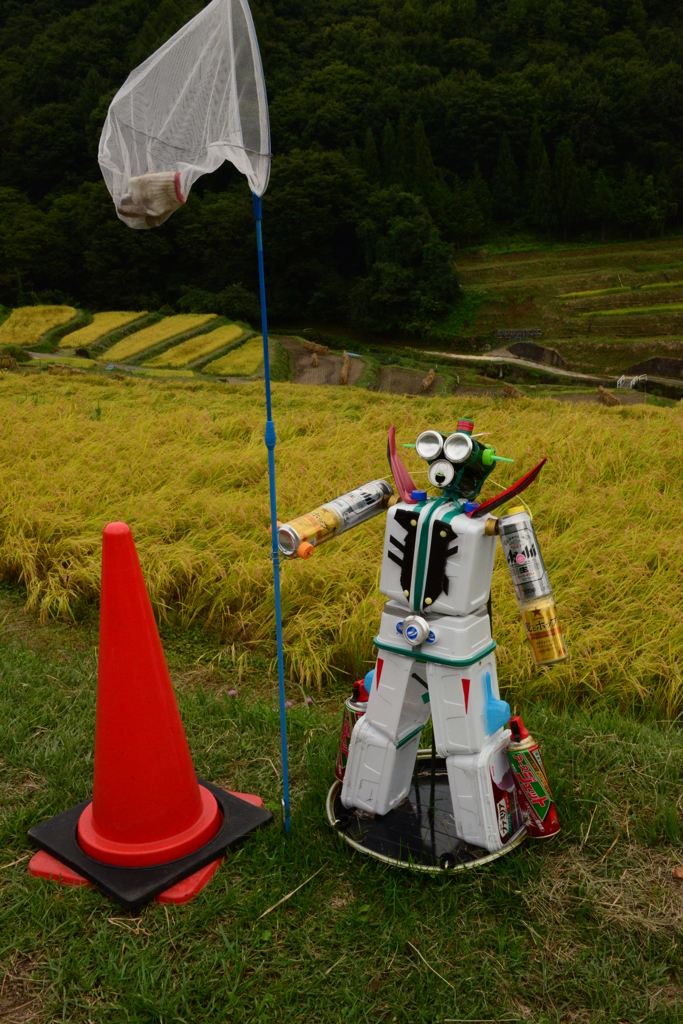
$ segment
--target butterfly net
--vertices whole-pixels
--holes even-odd
[[[194,182],[202,175],[215,171],[226,159],[247,177],[252,191],[260,197],[267,187],[270,167],[270,139],[266,92],[260,56],[251,14],[246,0],[214,0],[129,75],[111,103],[100,140],[98,161],[120,219],[133,228],[144,229],[158,226],[185,202]]]

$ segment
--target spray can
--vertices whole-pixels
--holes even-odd
[[[498,520],[498,530],[532,652],[537,665],[553,664],[565,660],[568,655],[559,623],[553,594],[531,518],[522,505],[512,509]]]
[[[560,832],[560,824],[552,797],[538,742],[529,734],[520,716],[513,716],[510,720],[509,727],[512,733],[512,739],[507,748],[508,757],[519,796],[523,819],[527,829],[527,834],[533,838],[549,838]]]
[[[309,558],[314,547],[372,518],[385,510],[395,491],[386,480],[374,480],[339,497],[288,523],[280,525],[278,531],[278,543],[280,552],[287,558],[302,557]]]
[[[353,695],[345,701],[340,740],[335,768],[335,775],[339,781],[343,781],[347,763],[351,734],[356,723],[366,712],[369,694],[365,686],[365,680],[360,680],[353,684]]]

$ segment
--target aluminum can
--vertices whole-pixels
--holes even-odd
[[[553,664],[565,660],[568,654],[560,626],[550,583],[530,516],[523,507],[517,507],[498,520],[498,530],[506,560],[515,590],[527,637],[531,646],[535,664],[539,666]]]
[[[550,595],[521,605],[521,612],[527,636],[529,640],[536,665],[547,665],[564,661],[568,655],[558,618],[554,599],[552,593]]]
[[[500,539],[517,597],[520,603],[553,593],[550,584],[531,519],[524,507],[512,509],[510,513],[500,518],[498,524]]]
[[[520,800],[523,820],[529,836],[533,838],[549,838],[560,832],[560,825],[547,777],[538,742],[529,734],[520,716],[514,716],[509,720],[514,739],[507,745],[507,753]]]
[[[358,720],[365,714],[367,707],[367,702],[355,702],[352,696],[345,701],[340,740],[335,768],[335,775],[339,781],[343,781],[347,764],[350,740],[353,729]]]
[[[286,557],[295,558],[301,545],[305,543],[316,546],[370,519],[386,510],[389,499],[394,493],[390,484],[384,480],[374,480],[339,497],[290,522],[280,525],[278,532],[278,544],[280,552]]]

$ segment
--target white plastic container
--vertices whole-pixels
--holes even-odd
[[[421,733],[421,726],[415,734],[397,746],[390,739],[371,724],[366,715],[357,725],[352,733],[347,766],[342,788],[342,802],[345,807],[359,809],[371,814],[383,815],[405,799],[409,791]]]
[[[510,709],[507,703],[500,700],[494,652],[492,652],[480,660],[466,667],[453,667],[430,663],[426,667],[426,676],[428,685],[436,748],[439,756],[446,757],[452,754],[468,754],[482,749],[495,734],[499,733],[510,717]]]
[[[409,735],[426,723],[430,714],[430,701],[425,670],[426,666],[415,662],[412,658],[393,654],[380,650],[365,716],[372,725],[387,736],[392,743],[399,744]]]
[[[522,816],[506,750],[511,734],[506,728],[486,744],[480,752],[467,755],[451,755],[446,760],[456,831],[457,835],[467,843],[484,848],[491,852],[499,850],[517,836],[523,828]]]
[[[380,584],[381,593],[398,602],[401,607],[421,613],[464,616],[485,605],[489,596],[495,554],[496,538],[485,534],[486,517],[471,519],[461,512],[447,522],[455,535],[449,542],[449,550],[457,548],[445,561],[444,568],[448,592],[443,591],[429,606],[421,604],[419,608],[414,607],[416,591],[422,594],[422,581],[417,579],[417,553],[423,528],[428,534],[425,568],[429,563],[434,528],[441,521],[445,521],[456,506],[451,502],[439,507],[430,517],[430,503],[417,512],[411,504],[398,503],[388,510]],[[414,532],[414,553],[411,559],[408,575],[404,575],[404,583],[410,578],[410,586],[406,588],[401,581],[402,566],[395,559],[405,562],[410,545],[410,531]],[[403,526],[397,519],[397,515],[407,524]]]
[[[485,607],[478,609],[473,613],[461,616],[428,614],[421,613],[430,626],[430,636],[418,647],[412,647],[405,638],[403,632],[403,623],[408,611],[397,602],[389,601],[384,606],[378,637],[379,641],[410,657],[416,650],[427,656],[462,661],[471,661],[492,644],[490,621]]]

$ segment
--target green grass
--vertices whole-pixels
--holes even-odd
[[[475,289],[468,289],[462,288],[459,300],[450,315],[440,323],[434,333],[438,335],[458,335],[469,328],[476,318],[479,308],[486,298],[485,294]]]
[[[90,613],[82,625],[37,624],[20,610],[17,597],[6,589],[0,599],[0,718],[2,759],[0,961],[6,975],[0,1010],[6,1018],[106,1022],[366,1022],[417,1024],[448,1020],[605,1021],[672,1021],[681,1019],[681,883],[671,879],[671,865],[681,862],[679,801],[683,746],[678,730],[618,714],[603,705],[592,712],[554,712],[542,701],[518,707],[541,741],[564,830],[552,844],[530,843],[486,868],[435,881],[386,868],[339,844],[325,821],[324,800],[331,782],[340,722],[341,691],[308,709],[298,686],[288,686],[293,819],[288,840],[277,823],[252,836],[220,869],[196,901],[167,911],[156,903],[130,914],[93,890],[73,889],[27,877],[28,828],[91,794],[96,672],[96,619]],[[274,683],[262,659],[235,665],[229,649],[221,660],[196,630],[180,631],[171,623],[162,633],[196,770],[225,787],[259,792],[273,810],[279,803],[279,737]],[[261,914],[317,871],[321,872],[289,901],[260,921]]]

